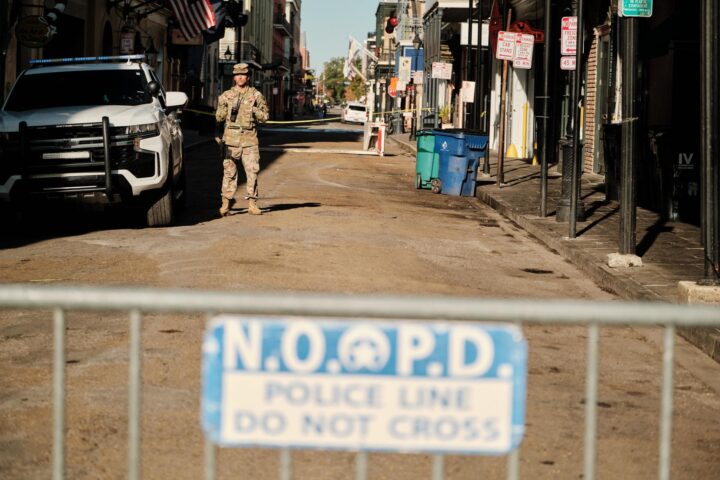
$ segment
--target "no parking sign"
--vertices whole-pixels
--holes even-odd
[[[524,428],[527,363],[527,347],[519,327],[471,323],[332,321],[313,319],[268,319],[222,316],[210,322],[203,344],[202,424],[206,436],[219,445],[389,451],[413,451],[474,454],[505,454],[519,445]]]

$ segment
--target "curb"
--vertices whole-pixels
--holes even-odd
[[[663,301],[663,299],[633,280],[619,276],[600,261],[572,247],[570,240],[563,240],[546,233],[543,229],[538,227],[526,216],[515,213],[510,205],[481,190],[477,190],[477,199],[490,207],[519,226],[546,246],[570,262],[588,276],[603,289],[607,290],[627,300],[656,301]]]
[[[475,199],[485,204],[524,230],[548,248],[557,253],[591,278],[599,287],[627,300],[663,302],[667,303],[667,299],[661,297],[630,278],[624,277],[617,272],[612,270],[600,260],[582,252],[580,248],[573,248],[571,240],[564,240],[548,233],[538,226],[534,224],[532,218],[516,213],[511,205],[478,188]],[[716,361],[720,363],[720,335],[711,328],[686,327],[677,329],[677,333],[694,346]],[[417,148],[399,139],[387,137],[401,148],[415,155]]]
[[[653,292],[647,289],[630,279],[620,277],[602,263],[572,247],[568,241],[564,241],[546,233],[540,228],[534,225],[532,221],[524,215],[517,214],[510,205],[498,199],[481,189],[477,189],[476,199],[485,204],[519,226],[547,247],[556,252],[576,266],[602,288],[628,300],[659,301],[663,300]],[[402,148],[416,154],[416,149],[411,145],[401,140],[391,137],[387,137]]]
[[[416,155],[417,151],[416,147],[413,145],[397,138],[393,138],[391,135],[386,138],[390,140],[394,143],[407,153],[411,153],[412,155]]]

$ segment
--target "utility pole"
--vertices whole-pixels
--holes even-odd
[[[575,238],[576,222],[579,218],[582,222],[585,217],[584,208],[579,199],[580,194],[579,181],[582,163],[581,152],[578,146],[579,142],[580,122],[580,109],[579,100],[582,81],[582,55],[584,31],[582,14],[583,0],[573,0],[571,7],[571,17],[575,17],[577,25],[575,52],[575,70],[568,70],[569,88],[569,99],[567,103],[568,121],[567,126],[568,130],[572,127],[572,133],[565,132],[565,138],[561,141],[562,157],[561,197],[556,212],[556,222],[569,221],[569,238]],[[566,23],[563,28],[568,28]]]
[[[619,196],[620,203],[619,242],[619,253],[623,255],[635,255],[636,247],[636,206],[637,202],[635,185],[636,167],[636,159],[638,155],[636,103],[637,52],[636,48],[638,37],[637,18],[620,17],[621,39],[622,69],[622,113],[623,117],[621,131],[621,169],[620,173],[621,181]]]
[[[550,49],[552,29],[552,0],[545,0],[544,21],[544,35],[545,41],[543,47],[543,77],[542,96],[540,97],[542,104],[540,119],[540,133],[538,137],[540,141],[541,169],[541,193],[540,216],[543,218],[547,216],[547,193],[548,171],[548,146],[550,142],[550,132],[548,127],[550,98],[549,94],[550,64]]]
[[[716,0],[703,0],[701,7],[702,36],[701,61],[702,68],[701,87],[702,91],[701,106],[702,146],[701,152],[702,230],[702,236],[704,251],[704,279],[698,284],[715,286],[720,285],[720,214],[719,210],[720,194],[720,164],[720,135],[718,131],[720,122],[720,101],[718,87],[720,80],[717,55],[720,44],[718,30],[720,26],[720,8]]]
[[[582,152],[580,148],[580,131],[583,127],[580,120],[581,116],[580,93],[582,78],[582,61],[584,41],[584,0],[578,0],[577,17],[577,35],[576,58],[576,67],[574,73],[574,79],[571,99],[572,103],[573,133],[573,144],[572,149],[573,153],[570,198],[569,238],[575,238],[576,234],[576,223],[578,218],[578,214],[580,191],[580,176],[582,172]],[[584,211],[580,215],[584,220]]]

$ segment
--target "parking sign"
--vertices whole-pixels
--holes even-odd
[[[371,451],[413,451],[476,454],[504,454],[517,447],[523,435],[527,365],[527,347],[519,327],[469,323],[334,321],[314,319],[267,319],[221,316],[210,322],[203,344],[202,422],[205,433],[215,443],[226,446],[314,448]]]
[[[573,16],[574,17],[562,17],[561,22],[561,55],[576,55],[577,37],[577,17]]]

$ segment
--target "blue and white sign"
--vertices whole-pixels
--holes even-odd
[[[520,329],[513,326],[467,323],[347,321],[329,321],[314,319],[268,319],[220,316],[210,323],[203,342],[202,422],[205,433],[215,443],[225,446],[291,447],[354,450],[434,452],[472,454],[504,454],[519,446],[524,428],[527,365],[527,346]]]

